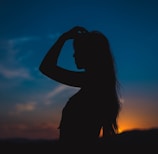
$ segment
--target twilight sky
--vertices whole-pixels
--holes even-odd
[[[104,33],[109,40],[114,57],[116,62],[118,78],[121,84],[122,103],[122,107],[119,118],[119,126],[121,131],[132,129],[145,129],[158,127],[158,0],[78,0],[43,0],[36,1],[32,0],[23,1],[17,0],[1,0],[0,5],[0,96],[0,138],[16,137],[39,138],[48,138],[53,139],[58,138],[59,133],[57,128],[59,124],[62,109],[67,101],[78,89],[61,84],[48,78],[39,72],[38,68],[45,54],[61,34],[74,26],[83,26],[89,30],[98,30]],[[73,54],[71,41],[65,44],[59,60],[61,66],[69,69],[76,70],[72,56]]]

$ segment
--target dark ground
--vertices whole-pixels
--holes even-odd
[[[102,145],[100,143],[97,150],[82,149],[73,147],[71,149],[71,153],[75,154],[80,153],[97,153],[95,154],[106,153],[111,154],[115,153],[128,154],[130,153],[135,154],[139,153],[140,154],[144,153],[153,154],[158,154],[158,128],[154,129],[144,130],[137,130],[127,131],[117,135],[115,138],[111,139],[111,141]],[[24,153],[31,154],[35,153],[52,154],[70,153],[69,151],[65,151],[65,149],[60,147],[57,140],[35,140],[23,139],[19,138],[21,139],[2,139],[0,140],[0,144],[1,154],[7,154],[12,153],[16,154],[19,153],[23,154]]]

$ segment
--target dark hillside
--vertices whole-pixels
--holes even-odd
[[[147,130],[133,130],[124,132],[120,134],[119,134],[109,142],[108,143],[100,144],[96,153],[98,154],[101,153],[107,153],[108,150],[111,153],[137,153],[141,154],[141,152],[144,152],[152,154],[154,153],[158,153],[158,129],[151,129]],[[0,142],[0,148],[2,152],[6,154],[6,153],[15,152],[15,154],[20,153],[29,153],[31,154],[35,152],[36,153],[40,152],[41,153],[47,154],[48,153],[55,154],[59,153],[60,154],[61,152],[64,153],[64,149],[61,149],[58,144],[58,140],[39,140],[19,139],[1,139]],[[79,149],[75,149],[72,153],[77,153]],[[95,150],[91,152],[95,153]]]

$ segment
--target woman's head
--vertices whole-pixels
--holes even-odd
[[[111,60],[112,62],[112,56],[110,50],[108,39],[101,33],[97,31],[91,31],[93,32],[88,32],[81,34],[75,39],[73,43],[75,52],[74,55],[78,68],[82,68],[89,69],[93,67],[94,65],[97,69],[97,65],[99,67],[105,67],[102,65],[108,64]]]
[[[108,85],[113,87],[115,87],[117,81],[116,76],[115,64],[112,53],[110,49],[109,41],[108,40],[105,35],[98,31],[92,31],[90,32],[82,33],[76,38],[74,40],[73,44],[75,52],[74,55],[75,60],[76,64],[79,69],[84,69],[94,74],[98,74],[98,75],[100,79],[105,81],[106,82],[110,82],[112,83]]]

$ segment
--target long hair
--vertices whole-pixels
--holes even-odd
[[[105,119],[108,115],[108,120],[109,134],[116,133],[118,132],[118,128],[117,119],[119,114],[120,108],[120,103],[119,98],[120,92],[119,94],[120,85],[117,78],[116,72],[116,68],[114,58],[110,49],[109,41],[108,40],[101,32],[97,31],[93,31],[82,34],[77,38],[75,39],[73,43],[76,50],[80,50],[82,57],[83,62],[85,62],[85,66],[90,67],[92,66],[99,75],[99,77],[97,77],[97,80],[101,80],[96,83],[101,82],[105,88],[105,93],[104,97],[107,93],[109,104],[108,102],[109,109],[108,114],[109,115],[105,114]],[[103,113],[105,112],[104,110],[106,106],[103,101]]]

